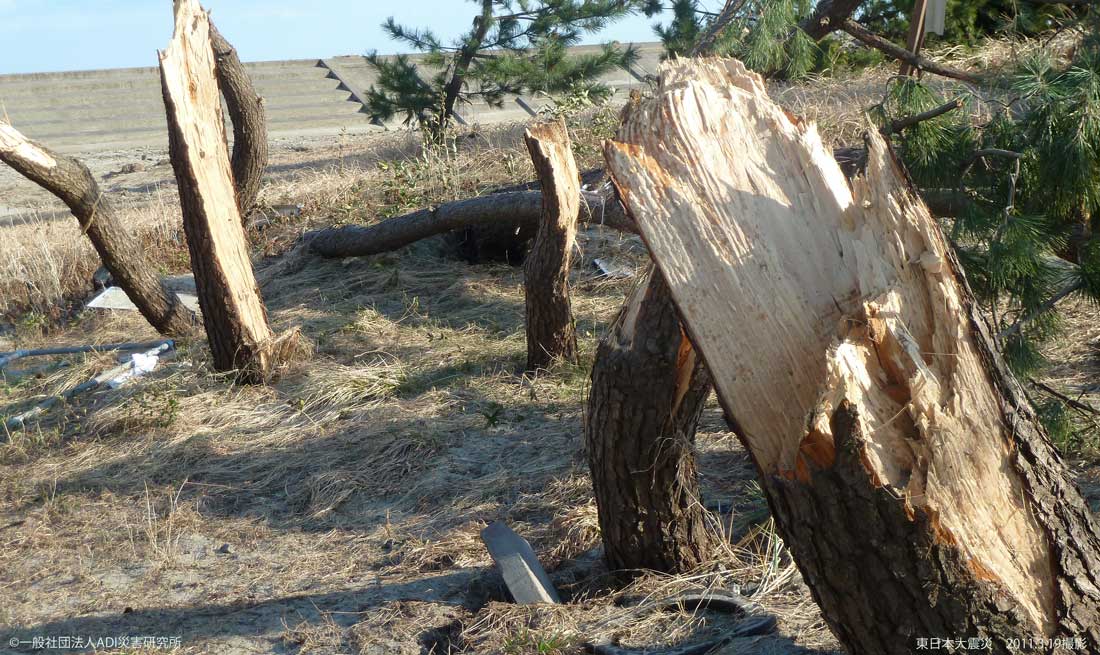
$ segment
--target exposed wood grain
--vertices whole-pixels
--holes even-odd
[[[1014,381],[999,365],[974,315],[970,295],[943,236],[877,132],[870,135],[866,173],[848,183],[814,127],[790,116],[768,98],[762,80],[734,59],[666,62],[656,96],[631,114],[618,140],[604,150],[618,190],[668,284],[693,341],[705,358],[728,418],[756,460],[776,517],[833,629],[853,653],[911,652],[915,642],[898,638],[900,624],[911,639],[943,630],[996,635],[1001,653],[1018,633],[1088,635],[1099,649],[1097,629],[1082,617],[1100,617],[1100,537],[1064,467],[1009,388]],[[1048,507],[1050,496],[1064,498],[1062,511]],[[1063,545],[1066,532],[1081,536],[1071,548]]]
[[[527,351],[527,371],[533,371],[547,367],[556,360],[575,361],[577,356],[577,338],[570,305],[569,276],[580,208],[580,177],[564,121],[559,120],[535,125],[526,130],[525,140],[541,184],[542,213],[535,241],[525,263],[525,292]]]
[[[270,348],[273,338],[251,264],[230,166],[208,16],[196,0],[175,0],[175,32],[167,49],[160,54],[160,71],[168,120],[170,153],[180,195],[184,225],[204,323],[217,371],[238,370],[242,381],[258,382],[267,378],[273,366]]]

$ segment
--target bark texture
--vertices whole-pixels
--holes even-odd
[[[851,17],[858,7],[863,4],[863,0],[820,0],[811,15],[802,22],[799,27],[815,40],[819,40],[836,30],[840,29],[843,22]]]
[[[234,140],[231,164],[235,184],[238,207],[243,220],[249,216],[254,208],[268,160],[268,147],[264,101],[257,93],[233,46],[210,24],[211,42],[214,50],[217,79],[233,126]]]
[[[345,226],[320,230],[307,236],[311,252],[324,257],[366,256],[394,250],[426,238],[452,231],[481,226],[492,227],[503,225],[531,234],[537,233],[542,210],[542,191],[509,191],[455,201],[388,219],[371,226]],[[581,192],[579,196],[580,220],[591,223],[603,224],[625,231],[635,231],[617,198],[607,192]]]
[[[0,159],[21,174],[50,192],[67,205],[94,246],[103,264],[142,314],[158,332],[171,336],[183,336],[192,330],[196,322],[193,312],[181,303],[177,296],[163,287],[155,263],[150,260],[131,233],[123,225],[109,199],[102,194],[94,177],[81,161],[56,153],[26,137],[10,125],[0,122]]]
[[[913,52],[907,50],[882,37],[871,32],[854,20],[846,19],[838,27],[866,45],[879,50],[890,57],[907,64],[912,68],[963,81],[977,84],[981,81],[974,75],[934,61]]]
[[[564,120],[536,124],[525,131],[525,140],[541,184],[542,214],[535,241],[525,264],[525,289],[527,356],[526,371],[548,368],[555,360],[577,361],[577,338],[570,304],[569,276],[580,208],[580,178]]]
[[[207,14],[195,0],[175,0],[175,32],[167,49],[160,54],[160,69],[168,122],[170,154],[180,195],[184,225],[199,301],[216,371],[238,370],[238,378],[245,383],[263,382],[271,375],[275,361],[272,351],[274,340],[252,268],[233,185]]]
[[[681,329],[668,287],[657,271],[651,270],[625,304],[607,336],[600,342],[593,367],[585,423],[585,438],[606,559],[611,570],[649,569],[665,572],[686,572],[704,562],[710,551],[707,515],[700,499],[694,447],[696,426],[711,386],[704,364]]]
[[[853,655],[911,653],[922,638],[987,638],[994,653],[1011,653],[1014,639],[1083,638],[1081,652],[1100,653],[1100,531],[1016,383],[997,358],[952,250],[880,135],[869,131],[866,170],[849,184],[812,126],[790,116],[768,98],[762,80],[735,60],[704,59],[664,63],[656,96],[630,115],[619,140],[605,146],[610,173],[665,279],[693,342],[705,358],[727,418],[755,460],[774,516],[831,628]]]

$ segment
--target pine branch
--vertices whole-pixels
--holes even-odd
[[[1081,402],[1057,391],[1049,386],[1038,381],[1033,378],[1028,378],[1029,382],[1035,387],[1053,396],[1073,408],[1084,413],[1100,416],[1100,411],[1090,405]]]
[[[854,20],[847,19],[840,25],[841,29],[866,45],[876,49],[897,60],[905,62],[918,69],[946,77],[975,84],[980,82],[977,77],[949,66],[937,63],[922,56],[911,52],[878,35],[871,32]]]
[[[894,120],[880,131],[885,136],[899,132],[907,128],[920,123],[943,115],[962,107],[963,103],[962,99],[958,98],[933,109],[914,115]]]
[[[996,336],[998,342],[1002,342],[1006,339],[1019,333],[1024,325],[1052,309],[1061,301],[1070,295],[1082,289],[1085,285],[1080,281],[1064,287],[1032,311],[1019,318],[1011,325],[998,333]]]

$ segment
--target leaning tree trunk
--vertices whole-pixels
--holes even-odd
[[[215,57],[211,42],[208,15],[195,0],[175,0],[175,32],[167,49],[160,56],[161,79],[168,120],[170,155],[179,189],[184,223],[199,300],[216,371],[237,371],[240,382],[253,383],[269,380],[284,353],[298,340],[295,332],[275,340],[267,320],[267,314],[253,272],[236,199],[215,72]]]
[[[711,388],[705,367],[682,330],[667,285],[657,271],[651,270],[648,278],[636,288],[598,348],[593,368],[585,424],[585,438],[606,559],[611,570],[649,569],[665,572],[687,572],[702,563],[710,552],[706,513],[700,500],[694,445],[696,426]]]
[[[542,215],[535,241],[525,264],[525,288],[527,355],[526,371],[548,368],[555,360],[577,361],[577,341],[569,294],[569,275],[580,207],[579,198],[580,190],[579,175],[564,120],[539,124],[526,129],[525,140],[541,183],[542,201]]]
[[[111,202],[102,194],[94,177],[82,162],[56,153],[30,140],[10,125],[0,122],[0,160],[65,202],[91,241],[104,265],[140,312],[159,332],[171,336],[181,336],[190,332],[195,324],[195,316],[174,294],[163,287],[154,262],[149,259],[133,235],[125,228]]]
[[[706,361],[728,419],[756,462],[773,515],[830,627],[852,654],[913,653],[922,639],[988,639],[991,652],[1010,653],[1028,639],[1081,639],[1075,652],[1100,653],[1100,533],[1069,474],[992,345],[953,252],[881,137],[871,131],[866,172],[849,185],[813,127],[790,116],[769,100],[762,81],[735,60],[666,61],[655,97],[630,116],[619,141],[605,146],[609,169],[673,295],[689,333]]]
[[[233,128],[234,142],[231,164],[235,184],[237,201],[242,220],[247,218],[255,206],[268,158],[268,147],[264,101],[257,93],[233,46],[211,24],[210,29],[211,40],[216,60],[216,70],[219,86],[225,101]]]

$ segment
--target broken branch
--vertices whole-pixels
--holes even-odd
[[[936,118],[962,107],[963,101],[959,98],[927,111],[914,115],[894,120],[880,131],[886,136],[896,133],[925,121]]]
[[[882,37],[871,32],[855,21],[849,18],[842,22],[839,28],[866,45],[876,49],[897,60],[906,62],[915,67],[938,75],[971,83],[979,83],[979,79],[975,76],[949,66],[937,63],[918,54],[912,53]]]

